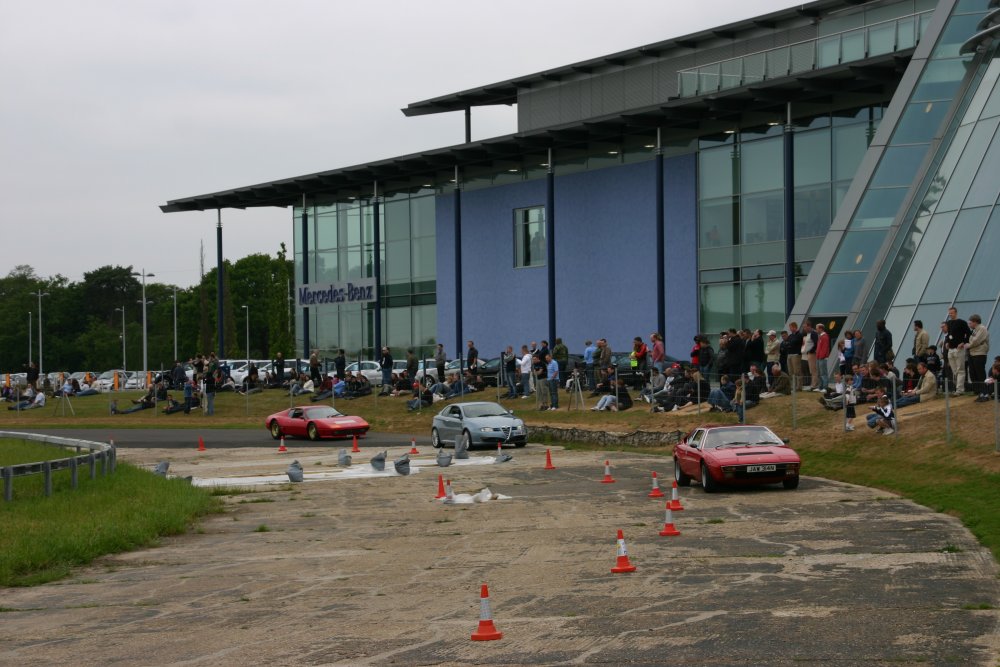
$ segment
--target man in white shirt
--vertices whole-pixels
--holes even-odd
[[[532,393],[532,355],[527,345],[522,345],[521,350],[522,357],[519,362],[520,374],[522,389],[522,398],[526,398]]]

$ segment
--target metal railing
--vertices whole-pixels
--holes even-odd
[[[868,58],[914,47],[920,40],[933,10],[914,14],[792,44],[686,69],[678,72],[678,93],[680,97],[689,97],[743,86]]]
[[[14,478],[40,474],[44,476],[44,490],[47,497],[52,495],[52,477],[54,472],[69,469],[72,489],[77,489],[80,468],[88,468],[90,479],[96,479],[99,467],[101,476],[105,476],[114,472],[116,468],[116,449],[113,444],[109,444],[43,435],[25,433],[0,431],[0,438],[8,438],[35,441],[50,445],[76,449],[78,455],[59,459],[0,467],[0,478],[3,482],[3,497],[6,502],[13,501],[13,492]],[[91,450],[85,454],[78,453],[84,449]]]

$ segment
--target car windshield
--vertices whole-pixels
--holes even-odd
[[[481,404],[472,404],[464,406],[464,413],[467,418],[500,416],[504,416],[508,414],[506,410],[498,404],[494,403],[483,403]]]
[[[764,427],[742,427],[736,428],[715,429],[708,432],[705,438],[704,449],[711,449],[734,446],[769,445],[783,445],[782,441],[768,429]]]
[[[308,417],[317,419],[339,417],[344,415],[330,406],[322,406],[320,407],[315,407],[307,408]]]

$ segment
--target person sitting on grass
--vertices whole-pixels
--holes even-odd
[[[925,402],[936,398],[937,388],[937,380],[934,375],[929,369],[926,362],[920,362],[918,365],[918,372],[920,379],[917,386],[914,390],[903,392],[899,398],[896,405],[897,409],[911,405],[916,403]]]
[[[413,411],[422,408],[430,407],[433,403],[434,394],[430,387],[427,387],[422,393],[420,397],[407,401],[407,407],[408,411]]]
[[[736,390],[736,386],[730,379],[728,375],[724,374],[720,376],[720,387],[711,390],[708,400],[710,407],[710,411],[728,412],[732,411],[731,403],[735,396]]]
[[[652,396],[663,389],[666,385],[666,378],[664,374],[660,372],[659,368],[655,366],[650,370],[650,378],[644,387],[640,392],[640,398],[648,403],[652,403]]]
[[[877,405],[872,407],[874,420],[869,419],[869,426],[873,428],[884,435],[890,435],[894,433],[895,421],[894,411],[888,396],[883,393],[877,400]]]
[[[602,411],[606,410],[615,411],[622,411],[633,407],[633,403],[623,378],[616,381],[616,391],[601,397],[595,407],[590,409],[593,411]]]
[[[300,373],[297,379],[292,382],[289,388],[289,394],[292,396],[297,396],[306,393],[312,394],[314,387],[312,380],[305,373]]]
[[[167,406],[161,411],[165,414],[172,414],[184,411],[184,405],[180,403],[173,398],[172,394],[168,394],[165,402]]]
[[[769,391],[760,393],[760,398],[764,399],[791,394],[791,379],[789,375],[781,370],[780,365],[774,365],[771,370],[770,387]]]
[[[317,393],[309,398],[311,402],[318,402],[329,398],[333,395],[335,380],[336,380],[335,376],[326,375],[323,380]]]
[[[36,391],[30,384],[23,395],[22,393],[22,400],[14,405],[8,407],[8,410],[24,410],[41,408],[45,407],[46,398],[43,391]]]

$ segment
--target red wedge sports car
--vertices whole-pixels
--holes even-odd
[[[274,440],[284,437],[305,437],[311,440],[326,438],[349,437],[354,435],[363,436],[370,428],[368,422],[359,417],[344,415],[328,405],[318,405],[314,406],[297,406],[268,416],[264,422]]]
[[[721,485],[757,485],[781,483],[787,489],[796,489],[799,483],[800,456],[767,427],[755,425],[703,425],[692,430],[674,449],[674,475],[678,486],[688,486],[693,478],[699,481],[706,492],[713,492]]]

